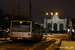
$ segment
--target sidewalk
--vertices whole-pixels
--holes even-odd
[[[0,38],[0,44],[7,42],[13,41],[9,39],[11,38],[9,36],[7,39],[3,38]]]
[[[59,46],[60,50],[75,50],[75,41],[62,41],[61,44],[60,48]]]
[[[43,35],[43,37],[47,37],[56,38],[66,37],[67,39],[68,35],[66,34],[54,34],[50,35],[52,34],[46,34],[48,35]]]
[[[3,41],[10,40],[10,37],[6,38],[8,39],[2,38],[0,38],[0,41]]]
[[[66,35],[64,34],[51,34],[53,35],[48,34],[47,36],[45,35],[43,35],[43,39],[44,37],[48,37],[47,38],[48,41],[55,40],[56,40],[56,42],[51,44],[46,50],[51,50],[49,49],[53,50],[57,50],[60,49],[55,47],[58,47],[60,45],[62,40],[65,39],[66,41],[67,37],[67,33]]]

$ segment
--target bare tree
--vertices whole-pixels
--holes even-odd
[[[9,10],[10,10],[12,15],[11,16],[12,20],[13,19],[17,18],[15,17],[18,7],[17,9],[17,5],[15,1],[16,0],[11,0],[11,3],[10,1],[8,8],[9,6]]]

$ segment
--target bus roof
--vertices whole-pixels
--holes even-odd
[[[41,26],[41,25],[35,22],[27,20],[13,20],[10,22],[14,22],[25,21],[31,22]]]

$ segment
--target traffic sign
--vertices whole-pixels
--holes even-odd
[[[72,21],[70,19],[69,23],[69,27],[72,26]]]

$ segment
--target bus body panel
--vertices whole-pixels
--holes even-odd
[[[10,37],[11,40],[32,40],[32,38],[26,38],[18,37],[20,38],[16,37]]]
[[[13,35],[13,37],[23,37],[28,38],[28,35],[29,33],[31,38],[31,33],[29,32],[11,32]]]
[[[35,23],[33,24],[33,22],[31,21],[14,20],[14,21],[11,21],[11,26],[10,26],[10,34],[14,36],[10,36],[10,39],[12,39],[12,40],[32,40],[32,41],[35,41],[41,39],[42,36],[44,34],[42,33],[42,29],[43,27],[42,27],[39,25]],[[20,31],[15,31],[16,29],[14,30],[13,27],[15,28],[20,28],[20,27],[15,24],[13,27],[12,26],[14,24],[13,22],[19,22],[22,21],[22,22],[30,22],[30,28],[29,29],[31,30],[29,32],[25,32],[25,31],[21,32]],[[25,23],[24,23],[24,25],[21,25],[21,28],[27,27],[25,25]],[[13,29],[14,31],[11,31]],[[27,25],[27,24],[26,24]],[[15,26],[15,27],[14,26]],[[28,27],[28,26],[27,26]],[[36,27],[36,28],[35,28]],[[41,29],[41,30],[40,29]],[[38,30],[38,31],[37,31]]]
[[[10,37],[11,40],[31,40],[31,34],[29,38],[28,35],[29,34],[31,33],[29,32],[25,33],[27,32],[12,32],[13,36]]]

